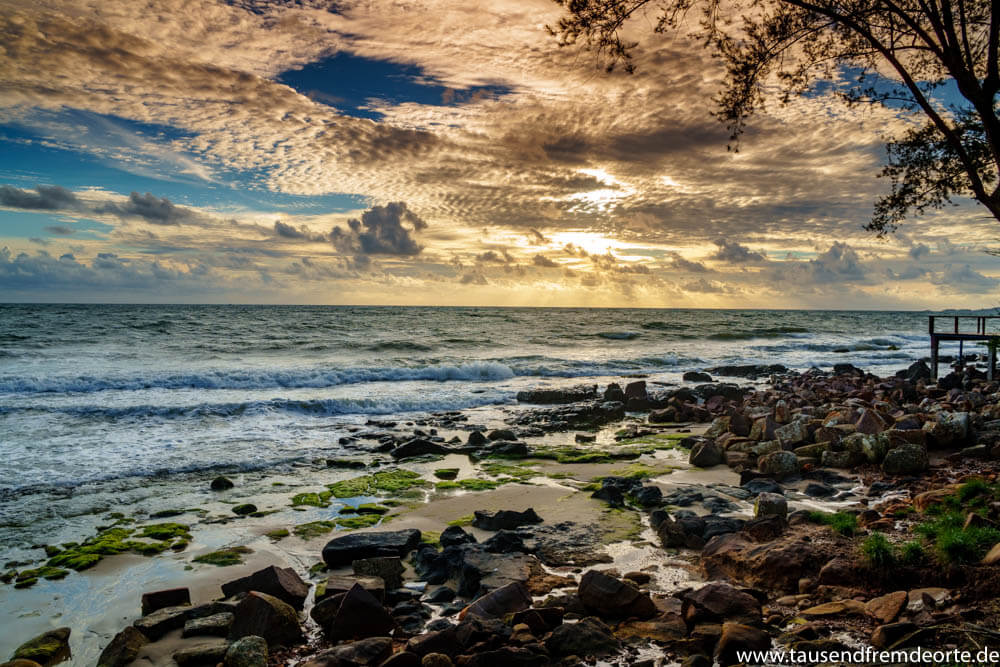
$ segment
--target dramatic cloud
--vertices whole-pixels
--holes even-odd
[[[347,222],[348,230],[336,227],[331,231],[330,237],[335,247],[342,252],[370,255],[390,255],[411,256],[418,255],[424,248],[414,239],[413,234],[426,228],[427,224],[407,207],[404,202],[393,202],[383,206],[375,206],[363,213],[360,220],[352,219]]]
[[[194,211],[174,204],[166,198],[159,198],[148,192],[143,195],[133,191],[124,203],[109,203],[94,209],[98,213],[110,213],[122,218],[140,218],[152,224],[161,225],[178,225],[193,221],[198,217]]]
[[[926,244],[920,243],[910,248],[908,253],[910,257],[916,260],[919,260],[930,253],[930,248]]]
[[[9,185],[1,185],[0,190],[0,206],[29,210],[37,210],[54,211],[68,209],[74,209],[80,206],[81,202],[71,191],[59,186],[37,186],[34,192],[17,188]]]
[[[541,254],[536,254],[532,259],[532,265],[539,267],[552,268],[560,266],[558,263]]]
[[[697,273],[703,273],[712,271],[702,263],[688,260],[677,252],[674,251],[667,254],[671,261],[671,267],[676,270]]]
[[[325,242],[330,239],[326,236],[314,233],[304,227],[297,227],[279,221],[275,221],[274,226],[274,233],[280,238],[313,242]]]
[[[720,238],[714,241],[718,249],[710,258],[728,263],[737,264],[757,263],[767,261],[763,254],[753,251],[737,242],[728,240],[724,238]]]

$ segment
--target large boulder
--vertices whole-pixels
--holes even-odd
[[[528,609],[532,603],[532,598],[525,586],[519,582],[513,582],[494,590],[479,598],[462,612],[461,619],[469,615],[481,618],[502,618],[509,614]]]
[[[915,444],[905,444],[888,451],[882,463],[883,470],[887,475],[900,476],[917,474],[927,469],[929,465],[928,455],[925,447]]]
[[[397,460],[427,455],[442,455],[452,453],[449,448],[440,444],[421,438],[414,438],[402,444],[390,451],[390,455]]]
[[[518,392],[516,397],[519,402],[539,404],[564,404],[593,399],[598,397],[597,385],[580,385],[575,387],[556,389],[537,389]]]
[[[390,590],[402,587],[403,583],[402,576],[405,570],[400,557],[396,556],[381,556],[377,557],[355,560],[352,564],[354,573],[360,578],[374,578],[382,580],[385,588]],[[371,588],[363,583],[364,587],[371,592]]]
[[[223,667],[266,667],[268,658],[268,644],[262,637],[250,635],[234,641],[227,649],[223,662]]]
[[[127,626],[116,635],[101,653],[97,663],[98,667],[125,667],[137,658],[139,651],[150,641],[145,635],[132,626]]]
[[[384,663],[392,654],[393,643],[390,637],[371,637],[345,644],[320,652],[301,665],[304,667],[375,667]]]
[[[936,421],[924,422],[923,429],[927,435],[927,444],[932,447],[941,448],[948,448],[964,446],[969,438],[971,425],[969,413],[965,412],[950,413],[945,411],[937,414]]]
[[[651,618],[657,614],[657,609],[647,593],[643,593],[629,581],[616,579],[597,570],[590,570],[584,574],[580,581],[577,595],[583,605],[590,611],[603,618],[623,618],[636,617],[642,619]]]
[[[727,622],[722,625],[722,632],[715,650],[715,656],[720,665],[730,665],[742,662],[738,656],[748,651],[765,651],[771,647],[771,637],[761,629],[740,623]]]
[[[141,614],[145,616],[158,610],[163,608],[186,605],[190,605],[191,601],[189,589],[185,588],[176,588],[144,593],[141,598]]]
[[[334,538],[327,543],[322,552],[324,562],[331,568],[335,568],[351,564],[354,560],[382,556],[404,556],[420,544],[421,532],[415,528],[406,530],[356,533]]]
[[[782,494],[768,493],[762,493],[757,496],[754,506],[754,514],[755,518],[770,516],[776,516],[783,519],[787,517],[788,511],[788,506],[786,498]]]
[[[179,649],[172,654],[173,661],[180,667],[202,667],[213,666],[223,661],[229,646],[229,642],[222,638],[209,638],[196,641],[184,642]]]
[[[70,658],[69,638],[72,631],[67,627],[61,627],[41,634],[22,644],[17,648],[10,660],[28,660],[33,661],[45,667],[51,666]]]
[[[789,451],[777,451],[761,457],[758,462],[758,467],[761,473],[765,474],[774,479],[779,480],[798,475],[799,471],[799,464],[798,459],[795,454]]]
[[[800,446],[810,441],[810,434],[807,421],[799,419],[774,429],[774,433],[775,437],[781,444],[785,448],[792,448]]]
[[[346,593],[328,598],[317,604],[311,611],[312,618],[321,626],[328,637],[335,640],[356,639],[388,635],[395,627],[395,621],[380,601],[356,583]]]
[[[716,623],[728,621],[750,624],[759,624],[761,620],[761,603],[757,598],[726,583],[714,582],[683,596],[682,616],[687,624],[691,627],[701,623]]]
[[[302,643],[303,636],[296,612],[292,606],[273,596],[252,590],[237,606],[234,613],[235,617],[228,637],[233,640],[248,636],[259,636],[266,640],[269,646],[283,645],[288,646]]]
[[[694,466],[706,468],[722,464],[724,453],[721,447],[712,439],[698,441],[692,448],[689,457],[689,463]]]
[[[587,617],[574,624],[565,624],[558,626],[545,641],[545,648],[554,656],[559,657],[572,655],[581,656],[592,655],[596,656],[605,655],[616,652],[622,646],[606,625],[598,619],[593,617]]]
[[[795,541],[790,537],[759,545],[737,533],[716,536],[708,541],[701,553],[701,565],[709,579],[727,578],[754,587],[786,593],[798,593],[798,579],[815,576],[829,558],[812,542]]]
[[[274,596],[297,609],[301,610],[308,595],[309,587],[292,568],[282,568],[270,566],[244,577],[222,584],[221,589],[225,597],[230,597],[251,591],[256,591]]]
[[[317,603],[327,598],[348,592],[355,584],[360,585],[382,603],[385,599],[386,585],[382,577],[359,575],[352,576],[346,575],[331,575],[326,579],[317,583],[314,598]]]
[[[479,510],[475,511],[473,525],[479,528],[492,531],[505,530],[512,530],[524,525],[540,523],[544,521],[531,507],[522,512],[507,510],[501,510],[494,513]]]

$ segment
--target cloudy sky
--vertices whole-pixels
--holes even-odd
[[[558,47],[544,29],[560,16],[552,0],[230,0],[0,0],[0,301],[214,302],[820,308],[976,308],[996,305],[1000,260],[982,252],[998,235],[984,211],[968,203],[907,223],[893,238],[880,241],[862,229],[886,183],[878,179],[884,135],[904,126],[890,111],[849,109],[819,93],[755,117],[739,153],[727,152],[727,132],[710,114],[720,66],[684,37],[644,35],[634,75],[605,73],[588,53]]]

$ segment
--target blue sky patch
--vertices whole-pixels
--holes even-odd
[[[430,77],[418,66],[366,58],[343,52],[307,65],[301,69],[285,71],[277,80],[318,102],[335,108],[345,115],[376,120],[383,115],[370,109],[370,100],[380,100],[396,105],[409,102],[437,106],[454,106],[468,101],[478,95],[500,96],[511,92],[511,88],[499,85],[479,86],[457,90],[444,85]]]

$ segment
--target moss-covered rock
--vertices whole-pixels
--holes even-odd
[[[329,500],[332,495],[332,491],[324,491],[319,493],[313,492],[306,492],[297,494],[292,497],[292,506],[298,506],[305,505],[319,507],[328,507],[330,504]]]
[[[290,535],[290,531],[287,529],[281,528],[266,532],[266,536],[275,541],[278,541]]]
[[[232,512],[240,516],[244,516],[258,512],[258,508],[254,505],[250,503],[245,503],[237,505],[232,508]]]
[[[444,480],[452,480],[456,479],[459,473],[459,468],[443,468],[441,469],[436,469],[433,474],[438,478]]]
[[[211,552],[194,558],[193,561],[198,563],[209,564],[221,567],[236,565],[243,562],[242,556],[253,552],[250,548],[243,546],[230,547]]]
[[[351,517],[338,517],[336,520],[336,525],[341,528],[347,530],[352,530],[377,525],[382,519],[381,515],[373,514],[364,514]]]
[[[190,539],[189,530],[189,526],[184,524],[176,523],[160,523],[144,526],[140,528],[137,536],[150,538],[158,540],[169,540],[178,537],[186,539]]]
[[[12,656],[12,660],[31,660],[38,663],[44,667],[49,667],[69,658],[70,654],[69,638],[71,633],[70,628],[62,627],[44,633],[26,642],[18,647]]]
[[[348,498],[385,493],[396,494],[400,492],[429,485],[418,473],[402,469],[396,469],[341,481],[327,486],[334,497],[341,498]]]
[[[292,531],[296,536],[304,540],[308,540],[329,533],[336,527],[336,523],[332,521],[313,521],[295,526]]]

